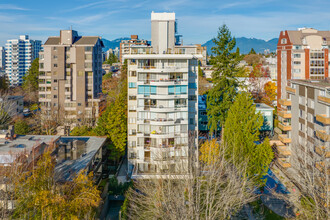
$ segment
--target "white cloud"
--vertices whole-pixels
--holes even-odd
[[[29,9],[16,6],[17,5],[9,4],[0,4],[0,10],[19,10],[24,11],[29,10]]]

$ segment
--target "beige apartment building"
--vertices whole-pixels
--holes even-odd
[[[152,42],[151,46],[143,45],[135,45],[131,46],[129,55],[123,55],[128,61],[128,172],[132,174],[132,178],[147,178],[169,172],[179,174],[186,173],[188,166],[188,157],[191,149],[197,149],[198,113],[198,105],[197,101],[198,93],[198,59],[202,58],[202,54],[198,54],[197,46],[184,46],[177,42],[175,13],[153,13],[151,15],[151,36]]]
[[[131,39],[129,40],[122,40],[120,44],[120,61],[123,65],[124,61],[123,56],[126,55],[128,55],[130,52],[130,47],[133,45],[148,45],[148,41],[146,40],[140,40],[138,37],[138,35],[131,35]]]
[[[327,197],[330,198],[330,192],[324,189],[326,187],[330,187],[330,122],[330,78],[312,81],[310,80],[289,80],[290,86],[286,87],[287,100],[282,100],[280,104],[283,106],[283,110],[278,112],[279,123],[277,128],[275,129],[279,136],[279,141],[277,143],[277,161],[281,168],[286,169],[293,179],[299,184],[305,185],[299,182],[299,174],[303,176],[307,172],[316,180],[321,180],[320,183],[315,184],[315,186],[323,185],[323,191],[320,188],[320,195],[325,198],[324,191],[326,191]]]
[[[330,31],[320,31],[310,28],[302,28],[295,31],[289,30],[281,31],[277,47],[277,85],[278,107],[281,108],[280,99],[286,99],[286,87],[290,79],[305,79],[320,80],[329,77],[329,57],[330,35]]]
[[[39,101],[42,109],[50,113],[64,113],[65,118],[70,125],[74,125],[79,120],[87,118],[94,119],[98,117],[102,79],[102,51],[103,43],[100,37],[96,36],[79,36],[77,31],[71,30],[61,30],[59,37],[49,37],[43,46],[44,50],[40,54],[40,59],[39,94]]]

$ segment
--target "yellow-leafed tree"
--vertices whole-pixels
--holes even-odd
[[[20,178],[14,181],[16,202],[16,206],[12,217],[15,219],[92,219],[95,213],[95,208],[97,208],[100,202],[100,193],[97,189],[97,187],[93,185],[92,174],[86,175],[85,169],[77,174],[72,181],[65,183],[56,183],[54,176],[55,162],[49,151],[45,152],[34,166],[30,164],[28,169],[20,175]]]
[[[215,138],[211,140],[208,140],[203,143],[202,144],[200,148],[200,153],[199,158],[202,163],[207,164],[209,165],[214,163],[219,159],[220,153],[220,145]]]

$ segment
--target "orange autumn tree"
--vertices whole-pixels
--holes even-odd
[[[97,208],[101,200],[100,193],[94,185],[92,179],[92,173],[86,176],[86,171],[84,170],[80,172],[74,177],[72,181],[64,183],[56,183],[54,176],[55,162],[51,155],[50,151],[46,151],[41,157],[35,166],[33,166],[28,170],[22,173],[21,178],[17,179],[14,184],[15,188],[16,206],[12,217],[15,219],[92,219],[95,214],[95,208]]]
[[[270,105],[276,100],[277,90],[276,83],[274,82],[268,81],[270,82],[267,82],[264,86],[265,96],[263,98],[263,102],[269,105]]]
[[[209,165],[214,163],[219,159],[220,153],[220,145],[217,141],[217,139],[213,139],[211,140],[207,140],[203,143],[201,144],[200,151],[199,159],[202,163],[207,164]]]

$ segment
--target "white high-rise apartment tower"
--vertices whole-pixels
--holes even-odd
[[[157,13],[151,12],[151,37],[152,41],[151,46],[143,45],[133,45],[130,49],[130,54],[123,57],[128,61],[128,168],[132,178],[146,178],[164,173],[168,171],[174,173],[181,174],[187,171],[189,149],[197,147],[198,115],[198,105],[197,101],[198,91],[198,59],[203,56],[197,53],[197,46],[182,46],[177,35],[175,13]]]
[[[41,40],[31,40],[28,35],[22,35],[17,39],[8,40],[5,47],[6,55],[6,74],[8,77],[11,86],[17,86],[21,85],[23,81],[23,77],[26,73],[30,67],[34,59],[39,57],[39,52],[41,49]]]

